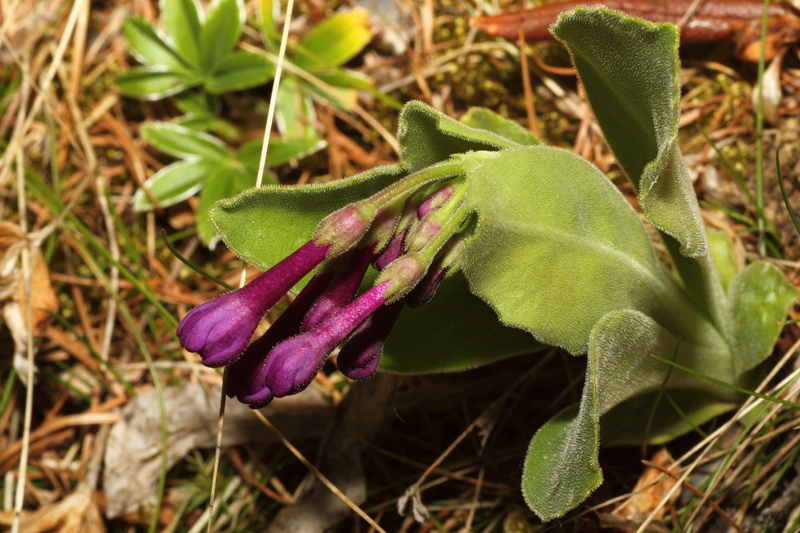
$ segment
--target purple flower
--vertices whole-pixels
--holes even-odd
[[[415,288],[411,292],[407,297],[407,303],[409,307],[418,307],[428,302],[434,295],[438,287],[448,274],[448,268],[442,268],[441,264],[436,264],[429,269],[425,276]]]
[[[408,229],[408,228],[394,235],[385,248],[375,259],[373,262],[373,267],[377,270],[383,270],[385,267],[403,254],[404,244]]]
[[[300,332],[303,318],[322,292],[327,288],[336,273],[330,270],[314,276],[289,306],[270,327],[265,334],[251,344],[237,361],[230,366],[227,394],[231,397],[236,396],[241,401],[255,407],[266,405],[273,397],[271,392],[265,384],[263,370],[268,352],[278,343]]]
[[[342,374],[353,380],[362,380],[371,376],[377,369],[384,344],[391,330],[398,318],[404,306],[404,300],[403,299],[382,307],[369,317],[365,321],[351,337],[340,351],[337,358],[337,366]]]
[[[384,343],[406,302],[417,306],[430,298],[441,280],[460,267],[464,253],[451,254],[453,241],[464,241],[457,234],[465,216],[463,198],[466,188],[447,183],[425,198],[422,193],[435,178],[447,177],[453,168],[441,166],[414,174],[362,201],[346,206],[323,219],[309,242],[246,286],[195,308],[182,321],[177,331],[182,347],[201,355],[205,364],[212,367],[230,364],[227,393],[252,407],[261,407],[274,399],[299,392],[310,384],[328,356],[337,346],[350,337],[340,353],[337,363],[342,373],[353,379],[365,379],[377,369]],[[248,346],[257,325],[269,309],[288,291],[324,260],[324,265],[264,335]],[[354,300],[371,262],[381,272],[371,288]]]
[[[319,245],[311,240],[275,266],[242,288],[228,293],[194,308],[179,324],[177,332],[182,347],[201,356],[205,365],[212,367],[222,366],[234,362],[247,346],[258,324],[268,310],[298,282],[324,259],[331,245]]]
[[[329,289],[323,293],[310,309],[303,320],[302,327],[304,331],[311,331],[318,325],[337,313],[353,300],[357,292],[361,282],[370,264],[375,246],[374,244],[354,250],[345,267]]]
[[[319,325],[313,330],[288,339],[277,345],[268,355],[265,370],[265,383],[275,397],[281,397],[299,392],[309,385],[329,354],[369,316],[384,304],[384,295],[388,285],[388,281],[373,287],[329,320]]]

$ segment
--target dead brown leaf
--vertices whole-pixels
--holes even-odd
[[[644,521],[657,507],[675,485],[677,481],[663,474],[662,470],[666,470],[671,465],[673,461],[666,449],[661,449],[653,455],[652,462],[655,466],[648,466],[636,484],[632,492],[633,496],[625,503],[609,514],[603,514],[599,515],[602,527],[612,527],[624,532],[636,532]],[[669,531],[661,521],[666,511],[666,506],[661,506],[655,514],[654,519],[644,531],[658,533]],[[678,496],[680,491],[676,491],[670,497],[669,504],[674,503]]]
[[[121,413],[121,418],[112,428],[106,445],[105,456],[104,484],[106,500],[106,514],[110,518],[137,512],[142,502],[155,502],[161,459],[161,434],[158,402],[154,388],[142,392],[126,404]],[[215,446],[220,389],[211,388],[211,396],[198,384],[186,384],[175,387],[168,387],[164,391],[168,438],[167,462],[170,467],[195,448],[210,448]],[[324,433],[333,415],[332,409],[324,397],[314,387],[266,406],[262,411],[289,439],[318,438]],[[226,408],[222,445],[230,446],[254,442],[277,442],[275,435],[256,419],[249,407],[236,401],[229,401]]]
[[[20,530],[29,533],[105,533],[106,531],[94,490],[86,486],[80,486],[70,495],[58,502],[42,507],[36,512],[22,511]],[[13,519],[13,511],[0,512],[0,524],[10,526]]]
[[[6,325],[9,329],[15,342],[14,366],[22,379],[27,375],[26,368],[27,363],[26,352],[27,341],[26,298],[24,275],[21,266],[22,250],[27,246],[30,252],[31,307],[34,337],[43,334],[51,318],[50,312],[58,310],[58,300],[50,282],[50,272],[38,247],[31,245],[26,235],[18,225],[8,222],[0,222],[0,300]]]

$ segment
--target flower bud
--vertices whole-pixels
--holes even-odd
[[[326,244],[330,246],[327,257],[332,258],[340,255],[355,246],[368,231],[372,220],[372,216],[365,214],[358,204],[351,204],[331,214],[321,221],[314,233],[314,241],[320,244]]]
[[[351,379],[356,380],[366,379],[374,373],[379,363],[384,344],[403,308],[404,302],[400,300],[380,308],[368,318],[364,322],[349,339],[339,353],[337,359],[337,366],[341,373]]]
[[[328,270],[314,276],[287,308],[269,328],[265,334],[250,344],[239,359],[231,365],[229,371],[227,393],[230,397],[236,396],[243,403],[262,406],[272,400],[272,393],[265,384],[263,370],[267,355],[273,347],[282,341],[300,332],[302,321],[310,308],[328,286],[335,275],[335,271]]]
[[[354,250],[349,258],[345,267],[330,287],[324,292],[320,296],[307,313],[302,324],[302,331],[310,331],[318,325],[340,311],[352,301],[370,264],[375,246],[374,243],[365,247]]]
[[[331,351],[349,335],[370,315],[385,303],[384,293],[387,287],[386,282],[373,287],[334,316],[311,331],[286,340],[279,344],[269,353],[265,367],[265,383],[275,397],[281,397],[299,392],[309,385]]]
[[[404,253],[404,244],[408,229],[405,230],[394,235],[386,247],[374,260],[372,264],[375,269],[379,271],[383,270],[388,265]]]
[[[423,218],[434,211],[438,210],[440,208],[453,196],[455,189],[451,183],[446,183],[425,199],[425,200],[419,207],[417,211],[418,218]]]
[[[414,288],[424,276],[428,265],[423,263],[418,255],[414,254],[408,254],[400,257],[388,265],[381,273],[375,281],[376,284],[387,283],[385,298],[388,302],[393,302],[405,295]]]

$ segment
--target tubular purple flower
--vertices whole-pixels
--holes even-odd
[[[408,306],[412,308],[420,306],[428,302],[435,294],[438,287],[448,274],[448,269],[442,267],[438,262],[432,266],[420,282],[406,297]]]
[[[363,278],[370,264],[375,246],[375,242],[362,248],[354,250],[346,265],[338,277],[328,289],[320,296],[307,313],[302,323],[302,331],[311,331],[318,325],[340,311],[354,299]]]
[[[329,320],[321,324],[311,331],[286,340],[276,346],[269,354],[265,368],[265,383],[275,397],[281,397],[299,392],[309,385],[331,351],[349,335],[370,315],[384,304],[384,294],[389,282],[385,282],[373,287]]]
[[[264,383],[263,368],[269,351],[281,341],[299,333],[304,316],[333,279],[335,271],[328,270],[314,276],[289,306],[270,327],[266,333],[250,344],[239,359],[230,366],[227,393],[231,397],[236,396],[243,403],[261,406],[266,405],[272,398],[272,393]]]
[[[391,330],[398,318],[404,306],[404,300],[400,300],[391,304],[382,307],[364,321],[342,348],[337,358],[337,366],[341,373],[353,380],[361,380],[370,377],[377,369],[384,344]]]
[[[182,347],[201,356],[205,365],[211,367],[223,366],[236,360],[247,346],[259,322],[266,313],[281,297],[325,258],[331,245],[320,245],[312,240],[244,287],[216,298],[197,307],[187,314],[178,326],[177,333]]]
[[[427,303],[434,295],[442,281],[460,269],[465,259],[466,251],[466,244],[463,236],[457,235],[450,239],[439,253],[436,260],[420,283],[413,289],[406,299],[408,306],[413,308]]]
[[[406,229],[394,235],[385,248],[374,260],[372,264],[375,269],[380,271],[403,254],[405,239],[409,228]]]

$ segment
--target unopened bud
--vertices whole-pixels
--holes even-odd
[[[351,204],[331,214],[320,222],[313,235],[313,240],[319,245],[330,245],[327,257],[329,259],[337,256],[352,248],[368,231],[373,218],[364,214],[357,204]]]

